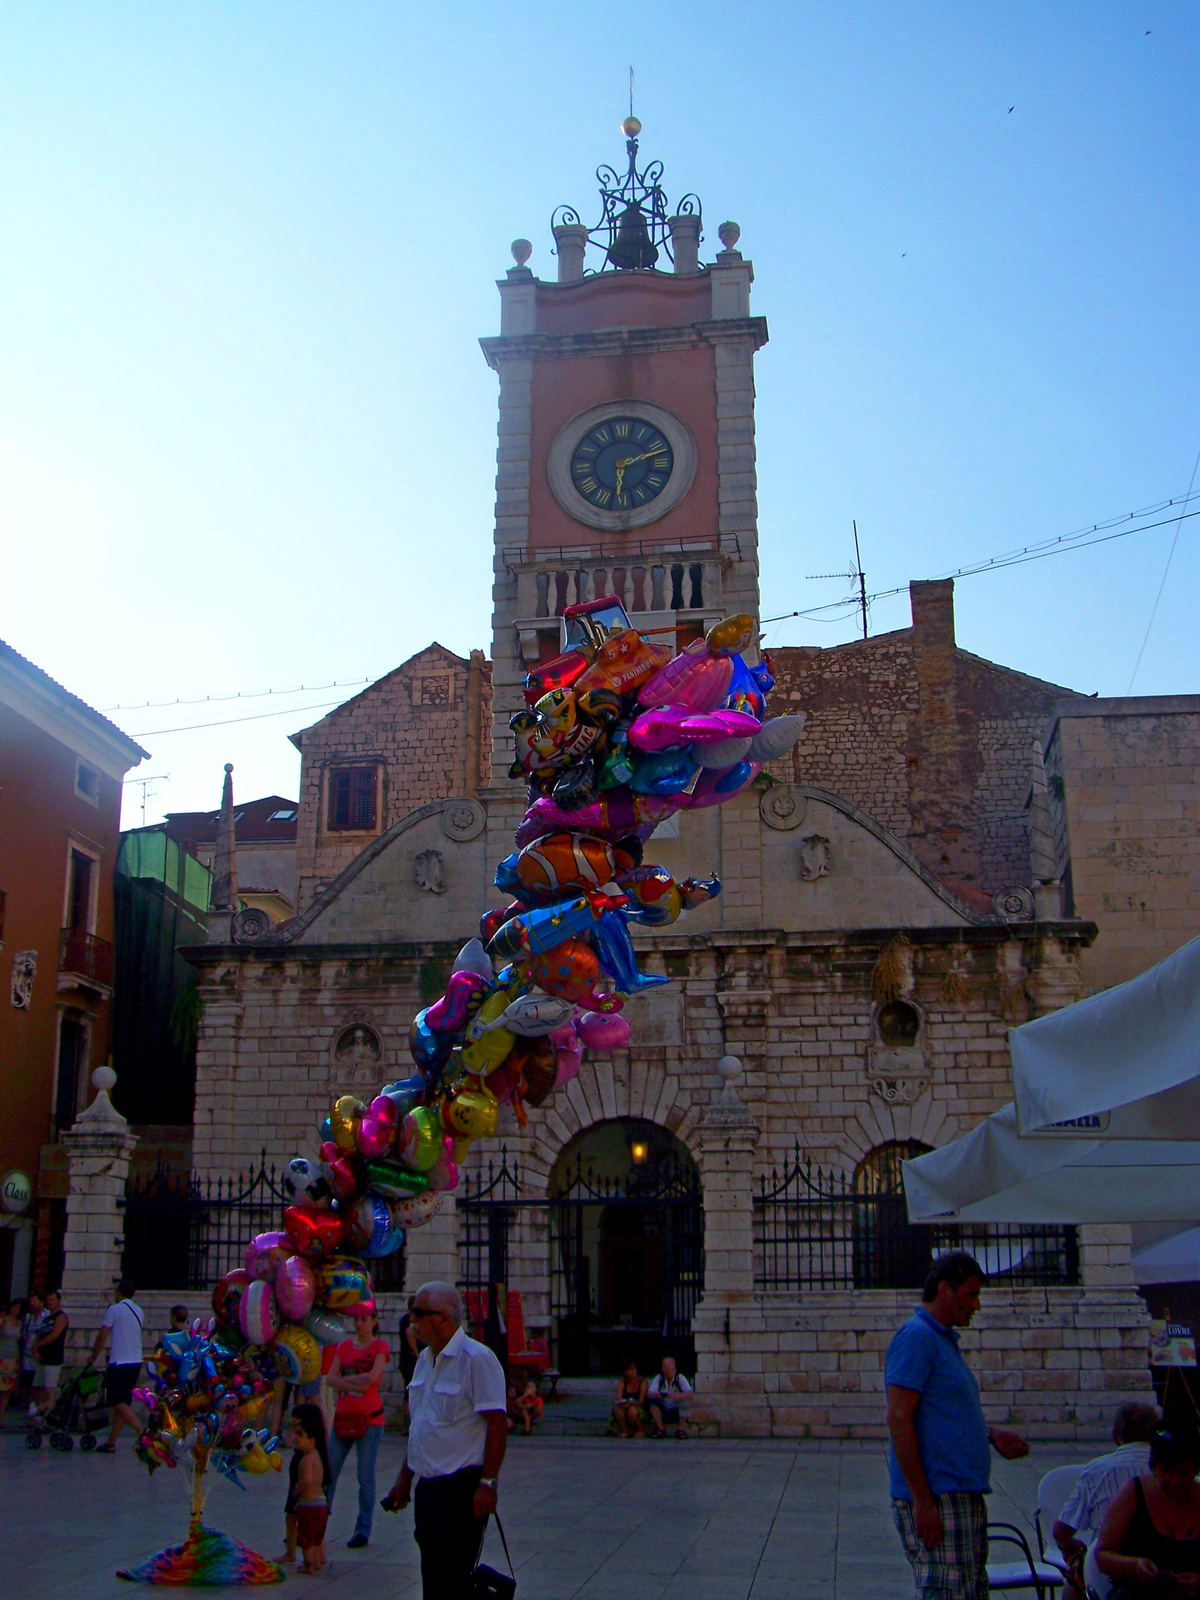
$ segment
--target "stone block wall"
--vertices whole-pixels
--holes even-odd
[[[299,912],[377,836],[418,808],[457,795],[472,795],[490,777],[491,670],[481,651],[474,651],[468,661],[434,643],[293,739],[302,755],[296,854],[298,908]],[[360,764],[381,769],[376,826],[368,831],[332,831],[327,828],[327,773],[332,766]]]
[[[1082,701],[1060,706],[1047,740],[1047,770],[1061,863],[1069,878],[1075,915],[1096,920],[1101,933],[1082,963],[1084,984],[1093,991],[1131,978],[1200,934],[1200,696],[1174,696]]]
[[[972,906],[986,911],[996,889],[1030,883],[1025,807],[1030,783],[1030,742],[1070,691],[988,662],[955,646],[952,581],[911,584],[913,626],[829,649],[809,647],[771,651],[777,682],[771,705],[772,713],[807,712],[808,724],[790,759],[795,782],[829,789],[857,805],[909,846],[916,856]]]

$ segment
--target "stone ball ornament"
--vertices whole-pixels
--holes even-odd
[[[111,1092],[117,1081],[117,1075],[114,1069],[107,1064],[96,1068],[91,1075],[92,1086],[98,1091]]]

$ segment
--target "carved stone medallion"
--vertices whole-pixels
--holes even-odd
[[[487,816],[484,807],[477,801],[465,797],[450,800],[444,806],[441,815],[441,828],[447,837],[457,842],[468,842],[479,836],[486,826]]]
[[[798,795],[790,783],[774,784],[762,794],[759,804],[760,817],[767,826],[778,831],[793,831],[803,824],[807,811],[807,801],[805,797]]]

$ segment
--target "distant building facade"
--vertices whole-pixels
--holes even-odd
[[[55,1141],[87,1101],[89,1076],[110,1054],[110,1004],[113,988],[113,872],[119,844],[122,780],[147,754],[108,720],[6,644],[0,643],[0,942],[4,962],[0,1012],[0,1179],[15,1172],[28,1180],[28,1195],[19,1209],[0,1209],[0,1295],[23,1292],[31,1281],[44,1287],[60,1272],[66,1164]]]

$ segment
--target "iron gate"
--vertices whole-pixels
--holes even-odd
[[[612,1371],[632,1355],[646,1371],[656,1369],[662,1353],[672,1352],[686,1371],[694,1371],[693,1313],[704,1288],[703,1215],[700,1175],[694,1165],[667,1152],[636,1167],[623,1179],[603,1178],[579,1162],[567,1171],[555,1194],[537,1198],[523,1196],[518,1165],[504,1149],[499,1166],[492,1162],[481,1173],[465,1175],[457,1203],[460,1218],[461,1284],[479,1320],[494,1321],[493,1285],[510,1285],[510,1251],[518,1219],[528,1223],[531,1243],[544,1260],[550,1299],[552,1360],[565,1373]]]

